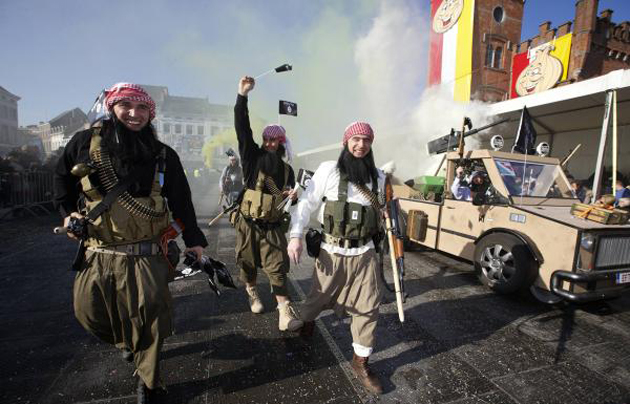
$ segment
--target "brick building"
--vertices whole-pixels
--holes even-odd
[[[432,18],[431,45],[429,65],[429,85],[440,84],[447,88],[455,83],[454,99],[460,101],[476,99],[488,102],[496,102],[603,75],[615,70],[630,68],[630,22],[613,23],[612,18],[613,10],[604,10],[598,15],[599,0],[576,0],[574,19],[552,28],[549,20],[540,24],[539,34],[532,38],[520,41],[525,0],[432,0]],[[543,59],[554,65],[546,67],[547,78],[541,79],[531,65],[543,63]],[[439,14],[452,13],[447,16],[458,23],[444,23],[445,27],[437,26],[435,21],[448,20]],[[519,81],[523,87],[518,89]]]
[[[473,38],[473,48],[471,98],[494,102],[506,99],[510,86],[510,73],[512,57],[520,40],[524,5],[524,0],[475,0],[475,14]]]
[[[519,53],[572,32],[572,38],[567,79],[558,84],[562,85],[595,77],[620,69],[626,69],[630,67],[630,22],[626,21],[618,24],[612,22],[613,10],[603,10],[598,17],[598,0],[578,0],[575,5],[575,20],[564,23],[556,28],[551,28],[551,22],[543,22],[540,26],[538,35],[519,43]]]

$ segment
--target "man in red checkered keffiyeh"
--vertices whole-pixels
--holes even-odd
[[[289,151],[286,130],[281,125],[269,125],[264,128],[262,135],[262,144],[257,144],[254,140],[249,118],[248,98],[255,85],[254,77],[245,76],[239,80],[237,100],[234,108],[235,128],[243,170],[245,189],[238,214],[233,220],[236,231],[236,260],[240,270],[240,279],[245,283],[251,311],[255,313],[261,313],[265,310],[257,288],[257,275],[259,267],[267,275],[277,305],[278,315],[278,328],[282,331],[294,331],[302,326],[290,301],[287,284],[290,265],[286,252],[287,243],[284,226],[289,222],[279,205],[286,198],[296,199],[294,170],[281,159]]]
[[[339,314],[349,313],[351,319],[352,347],[354,351],[352,368],[363,385],[376,395],[383,392],[378,376],[369,368],[368,359],[373,351],[381,297],[378,279],[378,261],[375,246],[378,242],[381,229],[382,216],[376,202],[384,192],[385,174],[375,167],[372,148],[375,133],[367,122],[354,122],[345,129],[342,140],[343,149],[337,161],[325,161],[318,167],[292,215],[289,242],[287,252],[291,261],[298,263],[303,249],[303,238],[311,220],[311,216],[315,216],[322,226],[321,239],[314,238],[311,230],[306,235],[309,254],[316,258],[311,290],[300,308],[300,319],[305,322],[300,332],[303,337],[310,337],[314,330],[314,321],[324,309],[332,308]]]
[[[91,128],[76,133],[65,147],[56,167],[54,180],[55,204],[64,219],[64,227],[68,228],[69,220],[81,220],[86,216],[91,219],[86,224],[88,236],[82,243],[74,265],[78,270],[73,288],[74,308],[76,319],[85,329],[105,342],[117,346],[126,361],[134,362],[138,379],[138,402],[148,402],[164,392],[159,370],[160,354],[164,341],[172,332],[171,298],[168,282],[174,275],[170,270],[163,244],[157,242],[168,229],[171,216],[183,224],[182,238],[187,247],[184,253],[193,252],[200,260],[207,241],[204,234],[199,228],[188,182],[178,155],[171,147],[160,142],[150,121],[155,117],[155,103],[142,87],[129,83],[119,83],[100,94],[91,111],[95,113]],[[77,177],[74,173],[74,165],[94,161],[95,173]],[[115,189],[124,191],[108,203],[104,202]],[[69,232],[68,237],[78,237]]]

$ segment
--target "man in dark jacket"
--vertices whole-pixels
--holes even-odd
[[[302,325],[289,301],[287,286],[287,275],[290,265],[286,249],[287,245],[286,233],[289,218],[279,206],[285,198],[296,199],[296,192],[292,190],[295,183],[294,173],[291,167],[282,160],[286,150],[287,139],[284,127],[277,125],[268,125],[263,131],[263,147],[255,143],[249,119],[247,103],[249,92],[254,89],[255,82],[253,77],[241,77],[235,109],[235,125],[244,174],[245,190],[238,212],[233,223],[237,231],[236,254],[237,265],[241,267],[241,279],[246,285],[251,311],[255,313],[262,313],[264,309],[256,288],[257,269],[261,268],[267,275],[271,284],[271,289],[277,300],[279,315],[279,329],[293,331],[299,329]]]
[[[159,355],[164,339],[172,333],[171,298],[168,286],[170,268],[157,242],[169,225],[169,211],[184,224],[183,239],[188,249],[200,257],[207,242],[197,223],[189,186],[180,161],[175,151],[157,140],[155,131],[150,122],[155,117],[155,103],[140,86],[121,82],[109,90],[105,99],[108,117],[87,130],[78,133],[70,140],[57,164],[54,182],[56,206],[64,219],[64,226],[68,228],[71,218],[90,218],[83,241],[86,248],[74,282],[74,308],[77,319],[87,331],[122,350],[124,358],[135,363],[138,380],[138,403],[150,402],[163,386],[159,373]],[[95,218],[89,217],[101,209],[103,200],[121,183],[127,183],[126,189],[113,200],[111,205]],[[79,163],[88,163],[89,169],[72,169]],[[75,234],[68,232],[70,238],[77,238]]]

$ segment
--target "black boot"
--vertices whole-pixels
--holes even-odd
[[[151,402],[149,397],[150,391],[145,384],[142,379],[138,379],[137,392],[137,404],[148,404]]]
[[[137,388],[137,404],[152,404],[158,403],[159,397],[166,395],[166,390],[161,387],[154,389],[149,389],[141,379],[139,378]]]
[[[312,338],[314,333],[315,323],[314,321],[306,321],[308,322],[304,322],[303,326],[298,330],[300,337],[305,338],[303,339],[308,339]]]
[[[134,358],[133,353],[127,348],[123,348],[121,351],[121,355],[124,361],[125,360],[127,362],[132,362]]]

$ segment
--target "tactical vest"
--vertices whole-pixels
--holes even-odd
[[[109,246],[132,243],[149,240],[156,240],[169,225],[169,215],[165,200],[161,195],[165,156],[164,149],[158,160],[150,194],[148,197],[133,197],[126,192],[120,195],[111,206],[88,227],[88,238],[84,244],[89,247]],[[85,205],[86,213],[93,209],[103,198],[103,196],[92,180],[98,178],[102,186],[108,189],[116,183],[118,179],[111,164],[107,150],[101,147],[102,138],[100,134],[100,128],[96,127],[92,133],[89,153],[91,159],[97,166],[96,172],[86,176],[81,179],[82,190],[85,195]]]
[[[261,171],[259,171],[255,187],[255,189],[246,189],[240,207],[241,214],[248,218],[260,220],[265,222],[274,223],[279,221],[284,215],[283,209],[276,208],[284,198],[281,193],[281,189],[287,185],[288,181],[290,167],[284,162],[284,182],[281,187],[271,194],[263,192],[265,185],[272,178]]]
[[[338,191],[338,201],[332,201],[326,200],[324,208],[323,223],[322,225],[324,233],[334,237],[352,240],[364,240],[375,235],[379,232],[379,213],[372,205],[366,206],[359,203],[347,202],[347,198],[349,186],[348,175],[340,173],[340,177]],[[372,192],[378,194],[378,182],[374,181],[372,187]]]

